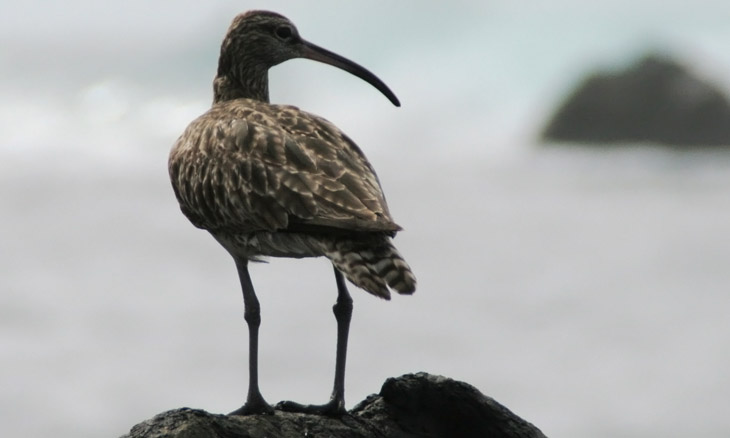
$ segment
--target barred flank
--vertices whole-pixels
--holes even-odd
[[[389,288],[401,294],[412,294],[416,287],[416,279],[409,266],[393,245],[389,237],[383,236],[382,241],[374,243],[370,242],[366,243],[349,240],[343,240],[335,242],[332,249],[325,254],[348,280],[357,286],[375,295],[385,299],[390,299],[390,293]]]

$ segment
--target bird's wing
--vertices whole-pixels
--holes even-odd
[[[216,105],[189,126],[174,146],[170,156],[169,169],[176,195],[186,216],[197,226],[210,230],[230,229],[243,231],[326,228],[357,231],[377,231],[394,232],[400,229],[392,220],[376,174],[362,152],[347,136],[326,120],[291,107],[275,106],[245,99],[240,99]]]

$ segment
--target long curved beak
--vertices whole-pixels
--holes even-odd
[[[377,89],[389,99],[395,106],[400,107],[400,102],[393,92],[389,89],[387,85],[371,72],[363,67],[341,56],[306,41],[302,40],[302,49],[300,55],[303,58],[314,60],[337,67],[350,73],[360,78],[369,83]]]

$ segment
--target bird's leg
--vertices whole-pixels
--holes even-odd
[[[344,395],[346,359],[349,330],[353,307],[353,301],[347,289],[343,274],[334,267],[338,293],[337,301],[333,307],[333,311],[337,322],[337,342],[335,372],[333,391],[329,402],[323,405],[304,405],[289,401],[284,401],[277,404],[276,408],[286,411],[336,416],[346,414]]]
[[[344,395],[345,389],[345,374],[347,350],[350,324],[353,308],[353,301],[347,289],[343,274],[335,268],[334,270],[338,289],[338,297],[336,303],[333,307],[333,311],[337,322],[337,338],[336,357],[335,374],[333,390],[331,397],[331,402],[336,413],[345,413],[345,407]]]
[[[244,259],[235,258],[243,295],[245,309],[244,313],[244,317],[247,323],[249,331],[249,387],[246,402],[242,407],[230,413],[230,415],[243,415],[267,413],[273,413],[273,409],[264,399],[259,391],[258,382],[258,332],[261,320],[260,313],[260,306],[254,290],[248,270],[248,261]]]

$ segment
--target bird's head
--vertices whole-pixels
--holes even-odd
[[[396,106],[400,106],[398,99],[384,83],[372,73],[363,67],[345,58],[302,39],[295,25],[285,17],[276,13],[265,11],[249,11],[236,16],[229,28],[222,44],[218,70],[218,77],[230,75],[242,84],[254,79],[249,76],[266,76],[268,69],[289,59],[302,58],[314,60],[340,68],[368,82],[381,92]]]

